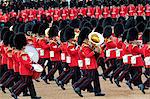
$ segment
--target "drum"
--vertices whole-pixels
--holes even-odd
[[[29,56],[32,61],[36,63],[39,61],[39,54],[37,50],[36,51],[36,47],[35,49],[32,45],[28,45],[25,47],[25,51]]]
[[[34,69],[34,71],[39,72],[39,73],[43,71],[43,67],[41,65],[37,64],[33,64],[31,65]]]

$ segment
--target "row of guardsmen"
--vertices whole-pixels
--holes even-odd
[[[47,16],[52,17],[54,21],[60,20],[60,19],[64,20],[69,19],[73,20],[74,19],[79,15],[87,16],[95,18],[99,18],[103,17],[104,18],[111,17],[115,19],[119,17],[120,16],[124,17],[131,16],[145,16],[147,19],[150,15],[150,5],[148,4],[144,6],[140,4],[136,6],[132,4],[131,4],[127,6],[123,5],[119,6],[113,6],[110,8],[106,6],[104,7],[95,6],[97,7],[74,8],[51,8],[47,10],[42,9],[42,8],[37,10],[35,9],[27,9],[19,11],[18,13],[13,11],[9,12],[10,13],[3,14],[3,12],[0,12],[0,22],[6,22],[12,17],[22,17],[24,21],[30,21],[34,19],[40,20],[41,17],[44,13]]]
[[[126,83],[133,91],[132,83],[136,86],[145,94],[145,89],[149,88],[149,84],[150,53],[150,20],[146,20],[141,16],[137,16],[136,19],[132,16],[127,19],[123,17],[120,17],[115,20],[111,17],[103,18],[98,19],[90,17],[85,17],[81,15],[73,20],[69,19],[57,21],[52,21],[52,17],[44,15],[38,22],[38,20],[24,21],[22,17],[16,18],[14,17],[10,20],[2,25],[1,26],[2,28],[0,33],[1,41],[1,66],[0,70],[3,72],[0,81],[0,87],[5,94],[5,88],[8,88],[12,97],[16,98],[23,92],[24,97],[30,95],[32,99],[39,99],[42,97],[38,97],[37,98],[32,79],[34,79],[39,82],[38,78],[41,77],[47,85],[49,84],[48,80],[55,80],[57,85],[61,87],[65,91],[64,85],[68,83],[72,78],[72,85],[73,89],[79,96],[83,97],[81,90],[86,90],[86,88],[88,92],[93,92],[95,96],[102,96],[106,95],[101,92],[99,77],[101,75],[104,80],[108,77],[113,84],[113,78],[117,86],[120,87],[122,86],[118,83],[124,80],[128,81]],[[43,66],[44,70],[42,73],[37,73],[31,65],[33,63],[28,54],[24,50],[27,44],[31,45],[35,47],[39,53],[40,59],[39,64]],[[94,44],[90,41],[88,37],[92,32],[97,32],[103,35],[105,39],[103,44],[98,46]],[[146,69],[144,73],[147,78],[145,82],[142,81],[142,68]],[[103,73],[99,76],[98,69],[99,65],[103,69]],[[60,75],[54,79],[54,75],[58,69]],[[48,65],[48,74],[45,70]],[[92,82],[94,82],[94,86],[92,86]],[[30,94],[27,94],[29,90]]]

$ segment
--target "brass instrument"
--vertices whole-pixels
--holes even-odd
[[[104,42],[104,38],[100,33],[96,32],[91,32],[88,36],[89,43],[93,44],[92,45],[92,50],[94,50],[99,53],[101,48],[100,49],[100,44],[101,46]]]

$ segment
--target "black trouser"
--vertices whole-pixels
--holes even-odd
[[[88,75],[87,72],[88,74],[87,70],[82,70],[83,76],[84,77],[81,77],[78,81],[73,84],[73,87],[74,89],[80,86],[80,84],[81,84],[87,79]],[[82,89],[83,90],[87,89],[87,91],[92,91],[93,89],[92,85],[90,83],[88,86]]]
[[[18,83],[20,83],[20,85],[17,87],[16,88],[14,91],[14,94],[18,96],[22,93],[20,92],[24,92],[22,91],[26,90],[27,87],[29,89],[30,95],[31,97],[35,97],[36,95],[36,93],[32,79],[32,76],[22,76],[21,80],[21,84],[19,81]]]
[[[0,80],[0,84],[4,83],[9,77],[9,76],[13,75],[13,69],[9,70],[7,70],[3,75]]]
[[[59,75],[62,73],[63,69],[61,65],[61,62],[57,61],[56,62],[52,62],[52,63],[54,67],[50,70],[46,76],[47,79],[53,76],[54,76],[55,72],[58,70],[59,71]]]
[[[121,81],[122,82],[124,78],[127,80],[131,79],[130,78],[129,73],[131,65],[126,64],[125,66],[124,64],[123,71],[120,76],[119,75],[117,79],[119,80],[117,81]]]
[[[103,71],[103,73],[106,69],[105,65],[104,58],[100,57],[98,60],[98,65],[101,66],[101,67]]]
[[[41,77],[44,77],[46,74],[46,69],[45,71],[46,66],[45,68],[44,64],[47,59],[48,61],[47,65],[48,67],[47,73],[48,72],[52,69],[52,67],[51,62],[49,58],[44,58],[39,60],[41,61],[39,62],[43,67],[44,65],[44,70],[43,71],[41,75]],[[50,79],[53,79],[55,77],[53,76],[52,75]]]
[[[124,65],[122,60],[117,60],[116,65],[117,65],[117,69],[114,71],[112,75],[114,78],[115,80],[117,78],[123,69]]]
[[[0,65],[0,80],[1,78],[6,71],[9,70],[7,68],[7,64],[3,64],[5,65]]]
[[[87,78],[82,82],[83,83],[79,85],[78,88],[82,89],[80,90],[87,88],[89,85],[89,83],[90,85],[93,80],[94,84],[94,92],[96,93],[100,93],[101,91],[99,79],[99,75],[97,69],[93,69],[91,70],[87,70]]]
[[[3,84],[2,86],[5,88],[8,88],[13,86],[15,84],[13,83],[19,81],[20,76],[18,72],[14,72],[14,74],[9,77]]]
[[[108,61],[110,62],[110,66],[105,70],[103,74],[104,74],[105,78],[106,77],[111,73],[109,72],[115,71],[117,67],[116,63],[116,59],[109,59]]]
[[[79,67],[70,67],[70,70],[68,74],[61,80],[63,83],[63,84],[67,84],[71,78],[72,80],[72,85],[80,79],[81,75]]]
[[[131,80],[130,78],[129,82],[134,84],[135,86],[139,86],[137,85],[142,84],[142,77],[141,79],[142,71],[142,66],[140,67],[131,67],[130,72],[131,76]]]

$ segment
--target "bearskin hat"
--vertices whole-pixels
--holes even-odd
[[[91,29],[88,27],[83,27],[81,30],[81,31],[78,38],[78,44],[81,45],[82,45],[83,41],[89,37],[87,36],[91,33]]]
[[[120,16],[117,20],[118,23],[123,23],[125,21],[125,17]]]
[[[37,23],[33,25],[32,29],[32,33],[38,33],[38,30],[41,24],[39,23]]]
[[[139,32],[143,32],[145,30],[146,26],[142,21],[141,23],[137,24],[136,27],[138,31]]]
[[[121,23],[117,23],[116,25],[115,23],[114,29],[114,33],[116,37],[120,37],[123,33],[124,31],[124,27]]]
[[[3,41],[4,45],[8,46],[9,42],[9,40],[10,36],[14,34],[14,32],[12,31],[8,31],[4,34],[3,39]]]
[[[3,27],[0,32],[0,39],[3,40],[3,37],[5,33],[9,31],[9,28],[5,27]]]
[[[102,18],[98,20],[98,24],[96,24],[102,26],[104,19],[105,18]]]
[[[51,23],[52,19],[51,16],[47,16],[47,22],[50,23]]]
[[[65,29],[64,33],[64,37],[65,41],[67,41],[74,38],[75,37],[74,28],[70,26],[69,26]]]
[[[126,29],[123,33],[122,39],[123,43],[127,38],[128,29],[127,31]]]
[[[89,21],[85,19],[83,20],[82,21],[80,25],[80,31],[82,29],[83,25],[87,22]]]
[[[10,48],[11,47],[15,47],[13,40],[15,35],[16,34],[12,34],[9,39]]]
[[[146,29],[145,30],[143,33],[142,38],[144,44],[147,44],[145,43],[150,42],[150,28],[148,28]]]
[[[59,27],[60,22],[58,21],[54,21],[52,25],[58,26]]]
[[[59,27],[59,28],[61,31],[64,27],[68,25],[68,22],[66,20],[62,20],[64,21],[60,22]]]
[[[102,34],[103,32],[103,27],[99,25],[97,25],[94,31],[99,33]]]
[[[39,36],[40,36],[44,35],[45,31],[48,27],[44,24],[41,24],[38,30],[38,32]]]
[[[93,18],[90,20],[90,22],[94,28],[95,27],[97,26],[97,19]]]
[[[49,37],[52,38],[59,35],[58,34],[59,31],[57,26],[52,26],[49,31]]]
[[[34,24],[31,22],[27,22],[25,25],[24,32],[27,33],[28,31],[32,31],[32,28]]]
[[[93,27],[91,23],[89,22],[85,22],[87,23],[84,23],[83,27],[89,27],[92,31],[93,29]]]
[[[104,19],[102,24],[103,28],[106,26],[111,25],[111,27],[113,23],[113,19],[111,17],[107,17],[109,18]]]
[[[27,45],[27,41],[25,35],[26,34],[21,33],[17,33],[14,37],[13,41],[16,48],[16,49],[21,50],[23,47]]]
[[[80,26],[80,20],[79,19],[75,19],[71,21],[70,26],[74,28],[79,28]]]
[[[133,17],[132,17],[128,18],[128,19],[125,25],[125,29],[129,29],[130,28],[135,27],[136,23],[136,22]]]
[[[137,24],[145,21],[143,17],[144,16],[137,16],[136,19]]]
[[[112,34],[112,30],[111,25],[109,25],[105,27],[103,31],[103,37],[105,38],[109,38]]]
[[[18,32],[20,32],[24,33],[25,23],[24,23],[20,24],[20,26],[18,28]]]
[[[133,41],[138,39],[138,32],[136,28],[134,27],[133,27],[129,29],[127,36],[127,41],[130,42],[128,41]]]

